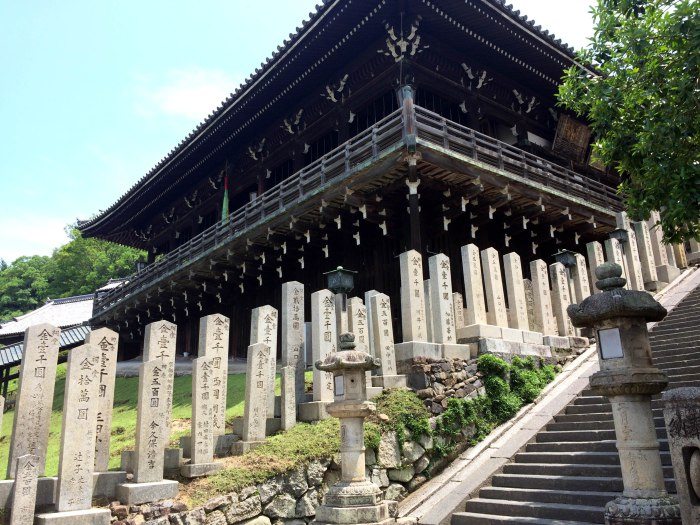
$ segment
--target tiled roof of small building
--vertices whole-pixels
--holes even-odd
[[[48,323],[61,328],[76,326],[89,320],[92,314],[94,294],[90,294],[50,300],[40,308],[0,324],[0,336],[6,336],[16,334],[20,334],[30,326],[42,323]]]

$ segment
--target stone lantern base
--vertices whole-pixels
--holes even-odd
[[[314,523],[318,524],[349,525],[389,525],[395,521],[389,514],[388,504],[382,500],[381,490],[371,482],[366,480],[359,482],[340,482],[333,485],[325,496],[323,505],[317,508]]]
[[[606,504],[605,513],[606,525],[626,525],[637,524],[660,525],[682,525],[680,507],[676,498],[672,496],[653,498],[635,498],[619,496]]]

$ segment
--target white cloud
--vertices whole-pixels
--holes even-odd
[[[150,76],[138,76],[136,86],[136,107],[139,114],[146,116],[155,116],[162,115],[178,117],[197,122],[202,120],[217,107],[241,83],[241,79],[220,70],[214,70],[199,68],[187,68],[168,71],[160,78],[154,78]]]
[[[39,216],[34,213],[23,215],[4,216],[0,221],[0,258],[9,263],[21,256],[38,255],[50,255],[54,249],[68,242],[68,238],[64,230],[65,226],[73,220],[64,218],[48,216]]]

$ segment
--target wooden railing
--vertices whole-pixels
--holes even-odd
[[[96,300],[93,314],[97,316],[114,307],[124,299],[149,287],[228,244],[265,220],[289,207],[296,206],[326,184],[336,183],[345,178],[360,164],[370,162],[384,151],[407,142],[405,126],[407,119],[415,119],[418,141],[439,146],[447,150],[462,154],[488,165],[615,211],[622,209],[619,199],[611,188],[569,170],[471,129],[457,124],[418,106],[414,106],[416,115],[404,115],[402,109],[398,109],[369,128],[254,199],[225,219],[213,225],[155,262],[130,277],[126,283],[108,292]]]
[[[231,214],[156,261],[130,277],[127,283],[113,289],[96,300],[93,315],[96,316],[110,309],[123,299],[162,280],[215,250],[226,245],[266,219],[288,207],[294,206],[328,183],[341,180],[351,173],[356,166],[370,161],[384,151],[403,142],[403,117],[400,109],[393,112],[369,128],[265,192]]]
[[[568,195],[610,210],[622,211],[621,202],[614,189],[592,179],[467,127],[460,125],[426,109],[415,106],[418,141],[435,145],[466,156],[480,162],[537,183],[549,188],[561,191]]]

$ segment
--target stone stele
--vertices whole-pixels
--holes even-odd
[[[426,325],[422,258],[421,254],[415,250],[410,250],[399,255],[401,287],[401,311],[402,329],[404,341],[410,341],[427,342],[427,326]]]
[[[281,430],[290,430],[296,423],[296,393],[295,389],[296,377],[296,368],[292,366],[286,366],[281,368]]]
[[[13,479],[18,457],[29,454],[39,457],[37,468],[39,475],[43,475],[45,466],[57,363],[60,329],[48,324],[40,324],[30,327],[25,331],[22,361],[20,367],[19,383],[9,453],[7,477]]]
[[[429,269],[431,284],[431,306],[433,322],[433,342],[443,344],[456,344],[456,331],[453,313],[454,308],[452,294],[451,268],[449,258],[443,254],[437,254],[429,258]]]
[[[538,259],[530,263],[530,270],[533,288],[534,310],[534,331],[548,335],[558,335],[557,324],[553,312],[547,265],[544,261]]]
[[[504,255],[503,260],[505,272],[505,278],[509,304],[509,324],[511,328],[528,331],[529,329],[525,291],[522,274],[522,267],[519,255],[514,252]]]
[[[251,345],[262,343],[266,345],[270,348],[270,355],[268,361],[268,383],[274,385],[276,373],[277,340],[278,326],[278,311],[272,306],[267,305],[253,309],[251,319]],[[275,412],[275,394],[267,396],[267,417],[274,418]]]
[[[10,514],[9,525],[33,525],[37,493],[38,476],[39,456],[28,454],[18,458],[16,462],[15,474],[15,478],[12,495],[12,503],[9,508]]]
[[[141,363],[139,371],[138,400],[134,470],[134,483],[146,483],[163,481],[164,452],[167,441],[164,429],[170,418],[166,389],[165,385],[167,381],[163,364],[159,359]]]
[[[569,287],[569,282],[566,270],[563,264],[557,262],[549,266],[550,279],[552,284],[552,304],[555,318],[557,322],[558,332],[560,336],[571,336],[575,335],[573,326],[567,313],[567,308],[571,303]]]
[[[281,350],[282,366],[291,367],[295,369],[295,396],[299,401],[303,400],[304,392],[304,375],[306,363],[304,348],[305,311],[304,306],[304,285],[296,281],[282,283],[281,321]]]
[[[213,314],[200,318],[198,356],[211,358],[211,380],[207,386],[210,390],[211,400],[212,433],[215,438],[226,433],[225,424],[225,419],[227,396],[229,339],[230,321],[228,317],[219,314]]]
[[[94,461],[100,373],[100,353],[99,348],[86,343],[69,351],[65,383],[60,455],[59,460],[56,508],[58,512],[73,511],[90,509],[92,504]]]
[[[397,374],[396,369],[396,361],[394,349],[394,343],[390,299],[386,294],[379,293],[371,298],[372,306],[372,315],[373,331],[375,338],[375,346],[379,354],[379,358],[381,366],[380,374],[383,376],[393,376]]]
[[[272,348],[264,343],[257,343],[248,347],[246,375],[246,383],[242,438],[243,442],[264,442],[266,428],[268,396],[272,390],[269,373],[269,362]]]
[[[481,251],[481,256],[488,310],[487,314],[488,324],[505,328],[509,327],[502,281],[500,264],[498,252],[491,247]]]
[[[222,468],[221,463],[214,463],[214,443],[215,439],[214,426],[216,420],[214,409],[219,400],[214,397],[214,390],[218,387],[213,383],[220,378],[220,369],[215,368],[217,358],[211,357],[199,357],[193,361],[192,380],[192,408],[191,431],[191,459],[189,464],[183,465],[180,473],[185,477],[191,478],[208,475]]]
[[[486,316],[485,299],[483,287],[481,266],[478,246],[472,244],[461,247],[466,306],[466,316],[465,323],[467,326],[477,324],[486,324],[487,320]]]
[[[311,294],[312,326],[312,357],[314,362],[324,359],[326,355],[336,351],[337,334],[334,297],[331,291],[324,289]],[[313,372],[313,401],[333,402],[334,392],[332,375],[315,368]]]
[[[159,364],[160,381],[164,397],[160,408],[165,414],[166,418],[160,428],[165,442],[169,441],[171,426],[173,389],[177,333],[177,326],[169,321],[161,320],[147,325],[145,330],[143,360],[145,362],[157,360]]]
[[[86,337],[85,342],[99,348],[99,387],[96,432],[95,467],[95,472],[104,472],[109,470],[111,430],[118,345],[118,334],[107,328],[99,328],[94,330]]]

